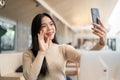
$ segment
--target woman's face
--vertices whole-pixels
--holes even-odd
[[[44,33],[44,37],[46,40],[48,37],[51,41],[54,37],[55,33],[55,26],[51,19],[49,17],[45,16],[42,18],[42,23],[41,21],[42,25],[41,27],[43,28],[41,29]]]

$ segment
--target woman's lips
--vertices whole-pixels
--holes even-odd
[[[48,36],[50,36],[54,33],[53,32],[50,32],[46,33]]]

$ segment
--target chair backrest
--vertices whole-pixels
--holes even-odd
[[[22,53],[21,52],[17,53],[19,52],[15,53],[4,53],[0,54],[0,76],[2,76],[9,73],[14,72],[15,72],[16,69],[21,65],[22,65]]]
[[[77,75],[78,73],[79,63],[75,63],[71,61],[67,61],[66,66],[66,74],[69,75]]]
[[[65,70],[66,75],[73,76],[77,76],[77,80],[79,80],[79,65],[80,67],[79,63],[76,63],[71,61],[67,61],[66,66],[66,72]]]

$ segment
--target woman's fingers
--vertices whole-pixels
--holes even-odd
[[[106,37],[106,29],[103,24],[101,20],[99,19],[101,18],[97,18],[100,24],[93,23],[93,24],[95,27],[94,26],[93,31],[101,34]]]
[[[101,20],[100,19],[99,17],[98,20],[100,24],[93,23],[93,26],[96,26],[92,28],[94,34],[95,34],[100,37],[100,42],[99,43],[103,45],[105,45],[106,35],[106,29],[103,24]]]
[[[106,36],[104,32],[100,31],[99,29],[93,28],[91,29],[93,29],[93,33],[99,36],[100,37]]]
[[[41,29],[40,33],[38,33],[38,37],[39,47],[41,51],[45,51],[46,49],[44,38],[44,33]]]
[[[105,27],[102,26],[98,24],[93,23],[93,24],[95,27],[94,28],[98,29],[103,32],[106,33],[106,31]]]
[[[44,37],[44,32],[42,31],[41,30],[39,34],[38,32],[38,37],[39,39],[43,39]]]
[[[92,28],[94,34],[98,35],[99,37],[103,36],[105,36],[105,32],[102,31],[96,28]],[[100,35],[101,35],[102,36],[100,36]]]
[[[45,39],[45,32],[41,30],[39,34],[38,32],[38,38],[39,42],[40,50],[44,51],[48,48],[50,41],[49,37],[46,37]]]
[[[93,24],[95,27],[96,28],[97,28],[103,32],[106,33],[106,29],[103,24],[103,23],[100,19],[99,17],[97,18],[100,24],[93,23]]]
[[[103,23],[99,17],[97,17],[97,19],[102,27],[104,27]]]
[[[95,32],[92,32],[95,34],[99,36],[100,38],[100,42],[99,40],[100,45],[105,45],[106,41],[105,42],[106,38],[106,35],[104,34],[99,33]]]

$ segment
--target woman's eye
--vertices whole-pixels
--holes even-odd
[[[43,25],[42,24],[42,28],[47,26]]]
[[[54,25],[52,22],[50,25]]]

